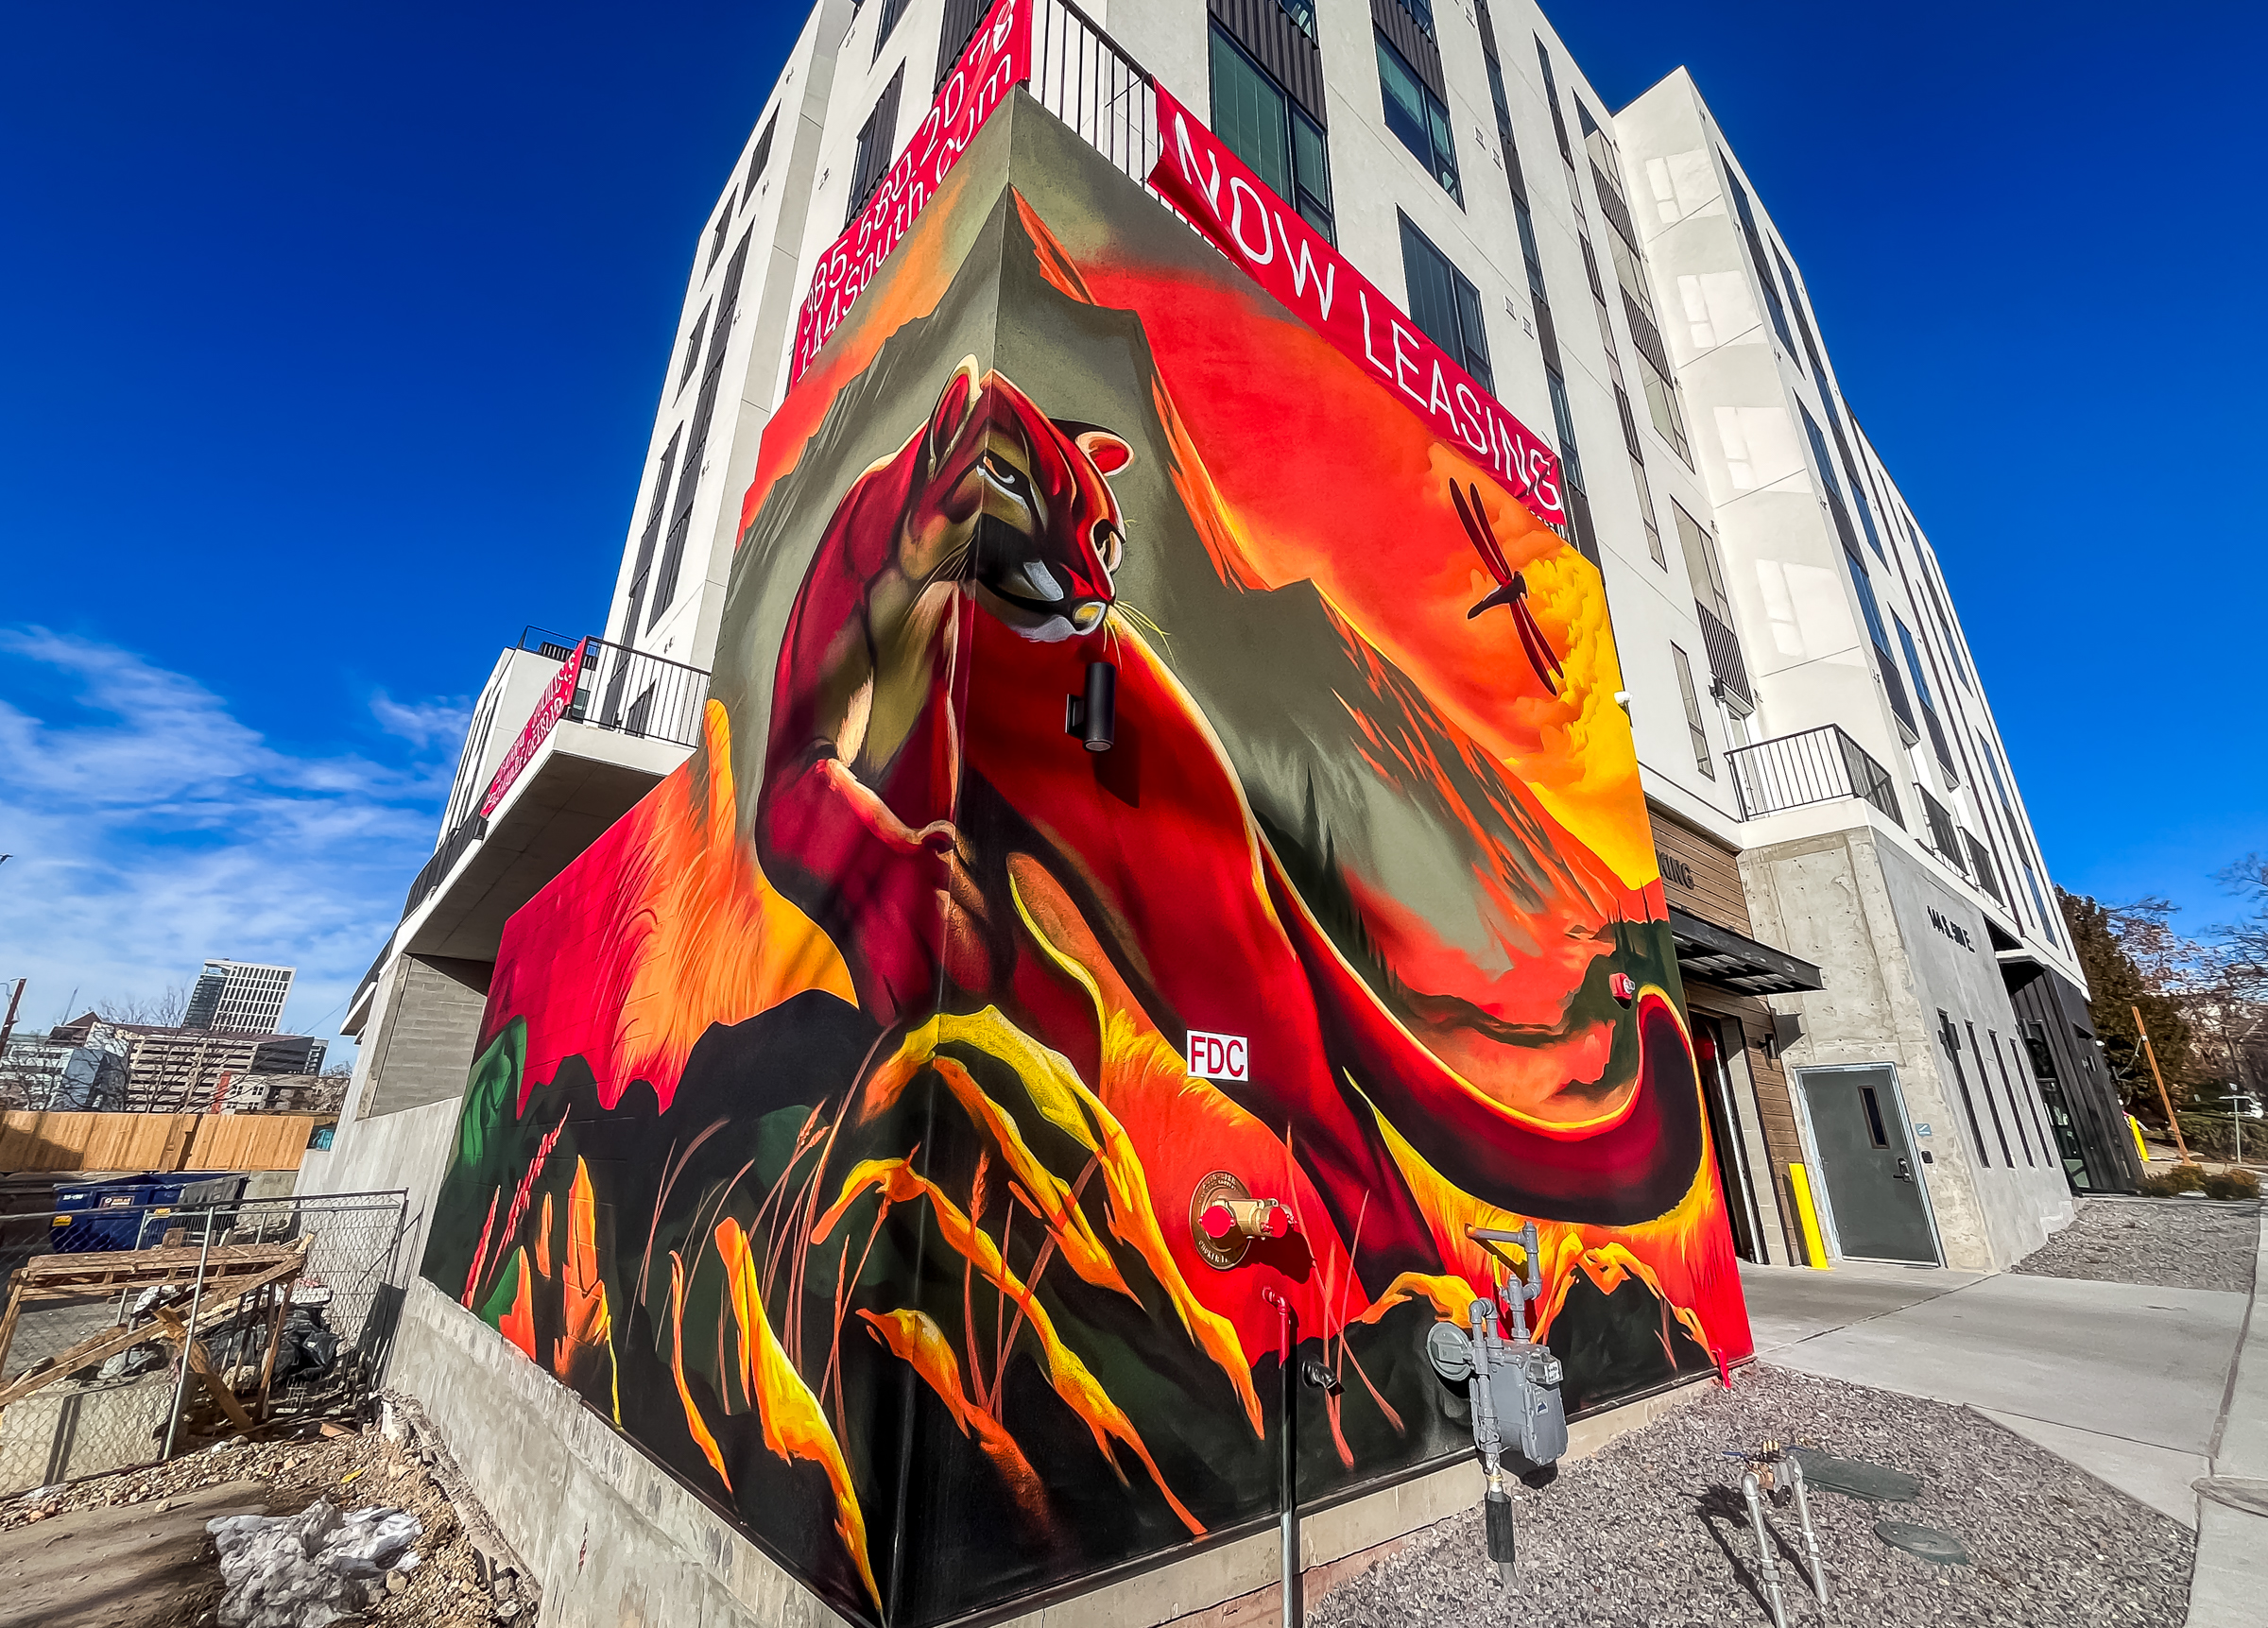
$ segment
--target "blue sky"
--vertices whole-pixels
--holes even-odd
[[[581,633],[601,622],[693,243],[802,13],[786,6],[165,7],[28,9],[0,57],[0,979],[29,975],[26,1019],[185,981],[207,953],[295,961],[303,970],[286,1020],[329,1034],[428,847],[468,697],[525,623]],[[1835,8],[1745,0],[1706,8],[1636,0],[1553,11],[1592,81],[1618,105],[1680,62],[1691,67],[1798,257],[1851,401],[1938,543],[2057,879],[2108,898],[2170,893],[2195,927],[2227,915],[2209,872],[2268,840],[2268,745],[2252,695],[2268,595],[2262,532],[2257,68],[2268,26],[2238,5]]]

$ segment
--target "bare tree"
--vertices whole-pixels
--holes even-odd
[[[107,1000],[97,1003],[96,1009],[101,1017],[113,1022],[158,1027],[179,1027],[185,1018],[190,996],[188,985],[169,985],[159,996]]]

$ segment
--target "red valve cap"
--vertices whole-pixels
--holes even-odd
[[[1279,1201],[1270,1205],[1263,1216],[1264,1236],[1273,1239],[1280,1239],[1288,1235],[1293,1225],[1293,1216],[1288,1207]]]
[[[1226,1239],[1237,1230],[1235,1216],[1226,1202],[1215,1199],[1201,1214],[1200,1225],[1208,1236],[1215,1240]]]

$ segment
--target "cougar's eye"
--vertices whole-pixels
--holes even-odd
[[[1106,570],[1114,574],[1119,568],[1123,556],[1123,537],[1117,527],[1108,521],[1096,522],[1093,534],[1094,547]]]
[[[1028,496],[1028,482],[1022,471],[996,454],[988,452],[983,455],[982,468],[987,475],[1009,493],[1022,497]]]

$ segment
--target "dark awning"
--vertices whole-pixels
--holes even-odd
[[[1669,917],[1681,975],[1755,995],[1780,994],[1822,989],[1824,985],[1819,968],[1671,905]]]

